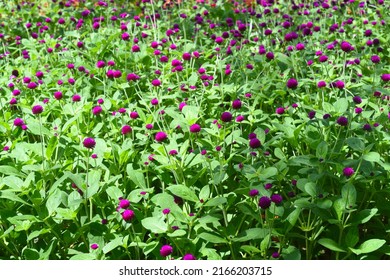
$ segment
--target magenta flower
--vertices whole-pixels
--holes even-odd
[[[152,85],[155,86],[160,86],[161,85],[161,81],[157,79],[156,79],[152,81]]]
[[[194,124],[190,126],[190,132],[193,133],[197,133],[201,131],[201,126],[198,124]]]
[[[224,122],[230,122],[232,119],[232,114],[229,112],[223,112],[221,115],[221,120]]]
[[[165,132],[159,131],[161,132],[157,132],[155,136],[155,140],[158,142],[162,142],[166,140],[167,138],[167,134]]]
[[[140,79],[140,78],[137,74],[133,73],[129,73],[127,76],[127,80],[130,81],[135,81]]]
[[[133,119],[137,119],[139,116],[139,114],[135,111],[131,112],[130,113],[130,118]]]
[[[278,107],[275,112],[277,112],[275,113],[279,115],[284,114],[285,110],[283,107]]]
[[[270,207],[271,203],[271,199],[269,197],[265,196],[264,196],[260,198],[258,203],[259,207],[263,208],[261,209],[266,209]]]
[[[259,139],[255,138],[252,138],[251,140],[250,138],[249,145],[252,149],[255,149],[261,147],[261,143]]]
[[[158,105],[159,102],[157,98],[153,98],[151,101],[151,105],[155,106]]]
[[[77,94],[76,94],[72,96],[72,100],[73,102],[77,102],[81,101],[81,96]]]
[[[185,260],[196,260],[196,257],[194,255],[190,254],[185,254],[187,255],[184,255],[182,259]]]
[[[98,244],[94,243],[92,244],[91,244],[90,248],[93,250],[99,249],[97,248],[99,247]]]
[[[98,68],[102,68],[106,65],[104,61],[99,61],[96,63],[96,67]]]
[[[85,138],[83,142],[84,147],[88,148],[89,149],[94,148],[96,144],[96,141],[92,138]]]
[[[259,193],[260,192],[256,189],[251,189],[249,192],[249,196],[253,197],[258,195]]]
[[[135,216],[135,215],[134,211],[127,209],[121,214],[124,221],[125,220],[127,222],[132,220]]]
[[[126,199],[121,199],[119,203],[119,207],[123,209],[125,209],[129,207],[130,205],[130,201]]]
[[[380,57],[378,55],[374,55],[372,56],[371,57],[371,61],[376,64],[380,62]]]
[[[355,172],[353,168],[351,167],[347,167],[343,169],[343,172],[344,176],[349,177],[351,177]]]
[[[165,216],[166,215],[170,213],[170,209],[168,208],[166,208],[162,210],[162,212]]]
[[[340,44],[341,49],[345,52],[349,52],[355,49],[353,47],[349,42],[344,41]]]
[[[271,201],[275,203],[275,204],[279,204],[281,203],[283,199],[281,195],[279,194],[275,194],[271,195]]]
[[[292,78],[293,79],[289,79],[286,84],[287,88],[294,89],[296,89],[298,85],[298,81],[296,79]]]
[[[23,119],[19,118],[16,118],[14,121],[14,126],[22,127],[20,126],[24,125],[24,123]]]
[[[168,256],[168,255],[172,254],[173,250],[173,247],[169,245],[163,245],[160,250],[160,255],[164,257]]]
[[[102,107],[100,106],[96,106],[94,107],[93,107],[92,111],[93,115],[97,115],[101,113],[102,111]]]
[[[242,102],[238,99],[237,99],[233,101],[232,104],[232,108],[235,109],[240,109],[242,105]]]
[[[54,97],[57,101],[58,100],[62,99],[63,95],[62,92],[58,91],[54,93]]]
[[[341,126],[347,126],[348,124],[348,119],[346,117],[342,116],[337,119],[337,123]]]
[[[32,107],[32,112],[34,115],[41,114],[43,111],[43,107],[40,105],[36,105]]]
[[[124,125],[121,130],[122,134],[125,135],[131,132],[132,130],[131,126],[127,125]]]

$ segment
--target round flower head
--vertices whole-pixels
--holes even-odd
[[[94,250],[98,249],[99,245],[98,247],[98,244],[94,243],[95,244],[91,244],[90,247],[93,251]]]
[[[185,260],[196,260],[196,257],[191,254],[187,254],[185,255],[184,255],[182,259]]]
[[[159,103],[157,98],[153,98],[151,101],[151,105],[155,106],[159,104],[157,103]]]
[[[19,118],[16,118],[14,121],[14,126],[20,126],[20,128],[23,124],[24,126],[24,122],[23,119]]]
[[[273,194],[271,197],[271,201],[275,203],[276,204],[277,204],[281,203],[283,199],[281,195],[279,194]]]
[[[258,148],[262,145],[261,144],[260,140],[256,138],[252,138],[251,140],[250,138],[249,145],[252,149],[254,149]]]
[[[253,197],[258,195],[259,193],[260,192],[256,189],[251,189],[249,192],[249,196]]]
[[[123,220],[127,221],[131,221],[135,216],[134,211],[127,209],[122,213],[122,216]]]
[[[344,176],[349,177],[350,177],[355,173],[354,169],[350,167],[347,167],[343,169],[343,172]]]
[[[130,113],[130,118],[133,119],[137,119],[139,116],[139,114],[135,111],[134,111]]]
[[[81,101],[81,96],[77,94],[76,94],[72,96],[72,100],[73,102],[77,102]]]
[[[279,258],[280,257],[280,253],[279,252],[275,252],[273,253],[272,254],[272,258]]]
[[[167,134],[165,132],[159,131],[161,132],[157,132],[155,136],[155,140],[158,142],[161,142],[167,139]]]
[[[96,141],[92,138],[85,138],[83,142],[84,147],[88,148],[90,149],[95,147],[96,143]]]
[[[296,89],[298,85],[298,84],[297,80],[292,78],[293,79],[289,79],[286,84],[287,88],[294,89]]]
[[[168,208],[166,208],[162,210],[162,212],[165,216],[166,215],[170,213],[170,209]]]
[[[194,124],[190,126],[190,132],[192,133],[196,133],[200,132],[201,128],[202,127],[198,124]]]
[[[40,105],[36,105],[32,107],[32,112],[34,115],[39,114],[41,114],[43,111],[43,107]]]
[[[237,99],[233,101],[232,104],[233,109],[240,109],[242,105],[242,102],[238,99]]]
[[[224,122],[230,122],[232,119],[232,114],[229,112],[223,112],[221,115],[221,120]]]
[[[374,55],[372,56],[371,57],[371,61],[376,64],[380,62],[380,57],[378,55]]]
[[[123,209],[125,209],[129,207],[130,205],[130,201],[126,199],[121,199],[119,203],[119,207]]]
[[[344,41],[340,44],[341,49],[345,52],[349,52],[353,50],[354,49],[352,45],[348,42]]]
[[[337,123],[341,126],[347,126],[348,124],[348,119],[346,117],[342,116],[337,119]]]
[[[104,61],[99,61],[96,63],[96,67],[98,68],[102,68],[106,65]]]
[[[121,130],[123,135],[125,135],[131,132],[132,130],[131,126],[127,125],[124,125]]]
[[[169,255],[173,252],[173,250],[172,246],[168,245],[163,245],[160,250],[160,255],[164,257],[168,256]]]
[[[57,101],[58,100],[62,99],[63,95],[62,92],[58,91],[54,93],[54,97]]]
[[[271,199],[269,197],[265,196],[264,196],[260,198],[259,201],[258,205],[263,209],[266,209],[270,207],[271,203]]]
[[[322,80],[317,83],[317,87],[320,88],[326,87],[326,82]]]
[[[160,86],[161,85],[161,81],[157,79],[156,79],[152,81],[152,85],[155,86]]]
[[[278,107],[275,112],[276,114],[280,115],[284,114],[285,110],[283,107]]]
[[[386,82],[390,81],[390,74],[383,74],[382,73],[381,78],[383,82]]]

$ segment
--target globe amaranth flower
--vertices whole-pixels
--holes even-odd
[[[96,143],[96,141],[92,138],[85,138],[83,142],[84,147],[90,149],[95,147]]]
[[[125,135],[131,132],[132,130],[131,126],[127,125],[124,125],[121,130],[122,134]]]
[[[161,85],[161,81],[157,79],[156,79],[151,82],[153,86],[157,86],[156,87]]]
[[[271,200],[268,196],[264,196],[260,198],[258,204],[260,208],[265,209],[269,208],[271,204]]]
[[[123,219],[123,220],[127,221],[131,221],[135,216],[135,215],[134,211],[130,210],[131,209],[127,209],[121,214]]]
[[[232,114],[229,112],[223,112],[221,115],[221,120],[224,122],[230,122],[232,119]]]
[[[97,248],[99,247],[98,244],[94,243],[90,245],[90,248],[93,250],[99,249]]]
[[[151,105],[155,106],[158,105],[159,102],[157,98],[153,98],[151,101]]]
[[[73,102],[77,102],[81,101],[81,96],[77,94],[76,94],[72,96],[72,100]]]
[[[286,84],[287,88],[294,89],[296,89],[298,85],[298,81],[296,79],[292,78],[288,80]]]
[[[194,124],[190,126],[190,132],[193,133],[197,133],[201,131],[201,126],[198,124]]]
[[[359,96],[354,96],[353,99],[354,103],[358,104],[362,103],[362,98]]]
[[[343,172],[344,176],[349,177],[351,177],[355,172],[353,168],[351,167],[347,167],[343,169]]]
[[[337,124],[339,124],[341,126],[347,126],[348,124],[348,119],[346,117],[342,116],[337,119]]]
[[[279,115],[284,114],[285,110],[285,108],[283,107],[278,107],[275,111],[275,113]]]
[[[102,111],[102,107],[100,106],[97,106],[93,107],[92,111],[93,115],[99,115]]]
[[[381,78],[383,82],[386,82],[390,81],[390,74],[383,74],[382,73]]]
[[[173,250],[173,247],[169,245],[163,245],[160,250],[160,255],[164,257],[168,256],[168,255],[172,254]]]
[[[165,215],[169,214],[171,210],[168,208],[166,208],[162,210],[162,213]]]
[[[374,55],[372,56],[371,57],[371,61],[376,64],[380,62],[380,57],[378,55]]]
[[[251,138],[249,141],[249,146],[253,149],[255,149],[261,147],[261,143],[259,139],[257,138]]]
[[[23,119],[19,118],[16,118],[14,121],[14,126],[22,127],[20,126],[24,125],[24,123]]]
[[[32,112],[34,115],[41,114],[43,111],[43,107],[40,105],[36,105],[32,107]]]
[[[155,140],[158,142],[162,142],[166,140],[167,138],[167,134],[165,132],[159,131],[161,132],[157,132],[155,136]]]
[[[125,209],[129,207],[130,205],[130,201],[126,199],[120,199],[119,203],[119,207],[123,209]]]
[[[353,50],[354,50],[354,48],[349,42],[345,41],[343,41],[340,45],[341,49],[345,52],[349,52]]]
[[[236,122],[240,122],[244,121],[245,117],[242,115],[240,115],[236,117]]]
[[[279,258],[280,257],[280,253],[278,252],[273,252],[272,254],[272,258]]]
[[[281,195],[279,194],[275,194],[271,195],[271,201],[275,203],[275,204],[279,204],[281,203],[283,199]]]
[[[237,99],[233,101],[232,104],[232,108],[235,109],[240,109],[242,105],[242,103],[240,99]]]
[[[258,195],[259,193],[260,192],[256,189],[251,189],[249,192],[249,196],[253,197]]]
[[[129,73],[126,78],[128,82],[129,81],[135,81],[140,79],[140,78],[137,74],[133,73]]]
[[[185,260],[196,260],[196,257],[194,255],[190,254],[185,254],[187,255],[184,255],[182,259]]]

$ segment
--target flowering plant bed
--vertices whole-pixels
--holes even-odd
[[[239,259],[389,259],[390,252],[389,99],[389,4],[382,1],[269,1],[144,1],[4,1],[0,3],[0,40],[2,44],[0,89],[0,259],[142,259],[226,260]]]

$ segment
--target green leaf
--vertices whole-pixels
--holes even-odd
[[[203,205],[206,207],[212,207],[219,206],[223,204],[227,203],[227,199],[224,197],[216,197],[214,198],[213,198],[208,201]]]
[[[154,233],[164,233],[168,230],[168,226],[164,220],[164,217],[158,218],[160,217],[146,217],[148,218],[144,218],[141,222],[143,227],[150,231]]]
[[[49,140],[46,150],[46,159],[49,160],[50,160],[52,156],[54,151],[58,144],[58,137],[54,136]]]
[[[377,162],[377,163],[381,162],[381,158],[379,154],[380,153],[374,152],[370,152],[368,153],[364,155],[363,154],[363,159],[370,162]]]
[[[123,245],[123,237],[118,237],[116,238],[105,245],[102,250],[103,250],[103,253],[106,254],[111,251],[118,247]]]
[[[269,232],[269,229],[263,228],[251,228],[246,230],[237,237],[236,237],[232,240],[235,242],[243,242],[251,240],[262,239],[266,237]]]
[[[101,175],[101,171],[99,170],[91,170],[88,174],[88,186],[86,194],[87,194],[87,198],[90,198],[98,192],[99,188],[100,179]]]
[[[269,167],[261,171],[260,176],[262,180],[272,177],[278,174],[278,172],[277,168],[273,167]]]
[[[343,248],[338,245],[334,240],[327,238],[321,238],[318,242],[319,244],[333,251],[340,252],[346,252]]]
[[[52,213],[56,211],[58,207],[61,203],[62,199],[62,191],[58,190],[60,189],[55,189],[53,193],[51,193],[46,202],[46,207],[48,211],[49,216],[53,214]]]
[[[0,173],[4,174],[5,175],[15,175],[21,177],[21,175],[22,173],[17,169],[11,166],[0,166]]]
[[[23,180],[18,177],[11,175],[13,176],[8,176],[3,178],[0,182],[1,183],[2,183],[14,190],[17,191],[21,190],[21,188],[23,185]]]
[[[220,243],[228,243],[227,240],[219,236],[205,232],[203,232],[198,236],[201,238],[211,243],[219,244]]]
[[[280,158],[278,159],[285,160],[286,158],[286,157],[280,148],[275,148],[274,153],[275,157]]]
[[[252,255],[257,253],[261,253],[261,251],[257,248],[253,246],[249,245],[244,245],[240,247],[240,251],[241,250],[248,253]]]
[[[345,98],[340,98],[332,105],[334,105],[335,111],[339,113],[343,113],[347,111],[349,104],[347,99]]]
[[[341,220],[341,217],[342,215],[345,210],[346,203],[344,199],[340,198],[341,199],[337,199],[333,204],[333,207],[335,210],[337,217],[338,220]]]
[[[193,201],[194,202],[198,202],[199,200],[194,191],[184,185],[173,185],[167,188],[172,194],[177,196],[185,200]]]
[[[351,251],[357,255],[370,253],[376,251],[386,243],[386,240],[380,239],[370,239],[361,244],[358,249],[349,248]]]
[[[210,189],[209,185],[205,185],[200,191],[199,196],[200,199],[207,200],[209,198],[210,194]]]
[[[355,206],[357,194],[356,189],[353,184],[349,183],[342,187],[342,192],[341,190],[343,200],[346,202],[347,207]]]
[[[146,184],[144,176],[142,172],[138,170],[134,170],[132,164],[128,164],[126,169],[129,179],[134,182],[135,185],[140,188],[146,188]]]
[[[0,194],[0,198],[13,201],[15,202],[19,202],[32,207],[32,205],[27,202],[26,201],[22,199],[13,192],[11,191],[9,191],[5,190],[7,191],[2,191]]]
[[[317,183],[311,182],[309,182],[305,184],[304,188],[307,194],[308,193],[310,196],[314,197],[318,197],[317,196],[319,192],[318,188],[316,184]]]
[[[261,251],[264,252],[268,250],[271,244],[271,235],[269,234],[261,241],[260,246]]]
[[[347,139],[346,138],[346,142],[349,147],[356,151],[358,151],[363,152],[365,148],[365,144],[364,144],[363,140],[360,139],[356,137],[351,137]]]
[[[289,214],[286,219],[286,222],[287,220],[289,224],[288,227],[288,231],[292,229],[295,225],[298,219],[302,209],[301,208],[297,208]]]
[[[377,207],[372,209],[366,209],[361,211],[356,215],[352,218],[351,223],[355,225],[359,224],[363,224],[369,221],[378,211]]]
[[[93,254],[89,253],[80,253],[82,254],[78,254],[70,258],[70,260],[95,260],[96,258],[97,257]]]
[[[180,237],[186,235],[186,231],[185,230],[181,230],[179,229],[172,232],[173,233],[168,233],[167,236],[172,237]]]
[[[359,231],[358,227],[354,226],[348,228],[345,237],[345,246],[348,247],[353,247],[358,243],[359,239]]]
[[[316,151],[316,157],[318,158],[325,159],[327,156],[328,150],[328,146],[327,142],[323,141],[317,146]]]
[[[123,192],[117,187],[115,187],[111,186],[113,187],[108,187],[106,190],[107,195],[112,199],[117,202],[120,197],[123,197]]]

